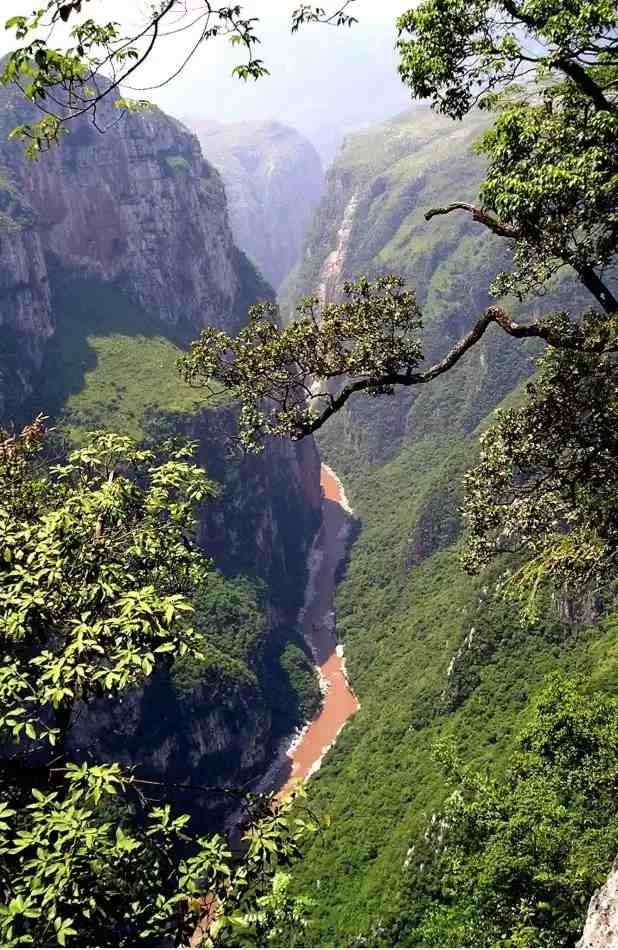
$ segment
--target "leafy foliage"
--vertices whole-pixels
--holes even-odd
[[[219,383],[240,399],[242,406],[239,421],[241,440],[249,447],[256,446],[258,437],[269,435],[287,435],[298,438],[308,434],[346,401],[351,391],[344,386],[332,396],[328,383],[350,376],[372,396],[393,392],[390,375],[411,373],[422,357],[418,335],[420,322],[414,296],[399,278],[383,277],[372,283],[365,278],[344,286],[344,302],[320,306],[319,298],[307,298],[298,307],[299,319],[281,329],[275,304],[267,303],[251,307],[249,324],[234,338],[216,328],[206,328],[187,356],[178,362],[184,377],[190,384],[201,386]]]
[[[0,804],[0,881],[6,900],[0,907],[0,932],[4,945],[135,946],[168,945],[170,941],[186,943],[198,927],[202,945],[238,945],[239,940],[261,942],[282,920],[302,927],[306,902],[286,895],[279,868],[299,856],[301,840],[316,827],[309,819],[291,815],[293,797],[280,806],[266,799],[255,801],[249,826],[242,836],[244,859],[235,858],[227,841],[220,834],[195,841],[188,834],[188,815],[173,816],[168,805],[147,808],[144,822],[133,822],[124,795],[139,788],[139,780],[121,772],[117,765],[94,766],[69,764],[51,788],[32,791],[32,798],[9,799]]]
[[[193,609],[187,595],[195,577],[205,570],[204,560],[191,546],[193,506],[214,493],[203,472],[189,463],[191,448],[174,451],[167,460],[158,464],[153,452],[139,449],[129,438],[100,433],[48,473],[39,468],[39,453],[44,424],[40,419],[18,436],[4,435],[0,448],[0,521],[2,532],[0,611],[4,657],[0,679],[2,698],[0,725],[18,739],[25,733],[30,739],[54,741],[69,722],[75,704],[133,686],[152,671],[158,653],[197,651],[200,642],[186,619]],[[46,721],[45,710],[52,707],[56,726]]]
[[[615,323],[589,313],[584,331],[589,347],[600,346],[601,352],[550,351],[541,359],[538,378],[527,386],[528,400],[521,408],[505,410],[482,437],[479,463],[466,477],[465,511],[469,532],[465,563],[469,570],[477,570],[500,550],[517,549],[526,553],[525,565],[508,586],[523,597],[529,615],[534,616],[537,590],[546,583],[580,599],[614,583],[616,546],[615,528],[616,396]]]
[[[596,85],[595,61],[599,56],[601,64],[615,64],[618,50],[615,33],[618,17],[614,3],[609,0],[576,1],[566,4],[558,0],[528,0],[519,4],[513,0],[501,0],[497,3],[481,0],[467,3],[462,0],[426,0],[399,18],[400,73],[419,98],[430,99],[433,106],[453,117],[460,118],[477,102],[490,103],[492,91],[533,74],[543,77],[559,69],[577,81],[585,82],[595,95],[595,104],[603,104],[603,93]]]
[[[252,801],[243,836],[246,850],[241,861],[221,836],[195,840],[188,834],[188,815],[173,816],[169,805],[152,805],[145,792],[152,785],[112,762],[68,762],[65,741],[73,717],[96,698],[116,699],[122,691],[144,682],[164,657],[201,657],[205,639],[193,620],[195,589],[202,585],[210,565],[192,544],[194,508],[214,492],[203,471],[191,463],[192,446],[156,451],[140,447],[128,437],[98,432],[56,466],[44,458],[44,421],[41,417],[18,434],[3,432],[0,444],[0,519],[3,541],[0,557],[1,700],[0,727],[4,753],[0,792],[0,939],[6,945],[148,945],[187,941],[201,919],[201,936],[210,945],[237,941],[238,928],[259,940],[281,919],[302,923],[304,903],[287,895],[278,868],[298,855],[301,839],[315,827],[300,814],[290,815],[292,801],[281,804],[262,796]]]

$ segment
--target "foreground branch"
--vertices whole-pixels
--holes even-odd
[[[437,216],[447,215],[454,211],[462,210],[471,214],[474,221],[479,223],[498,236],[513,240],[530,240],[530,236],[526,237],[519,229],[500,221],[489,214],[483,209],[464,202],[455,202],[447,206],[430,209],[424,214],[427,221]],[[573,269],[584,286],[596,300],[607,314],[615,314],[618,310],[618,300],[594,270],[591,266],[564,259],[564,263],[568,265]]]
[[[435,208],[428,210],[425,214],[425,219],[428,221],[437,216],[446,215],[456,210],[462,210],[471,214],[474,221],[480,223],[499,236],[511,239],[518,239],[521,237],[519,230],[509,225],[505,224],[494,218],[482,209],[468,203],[460,202],[455,202],[448,206]]]
[[[503,309],[494,306],[487,309],[468,334],[457,343],[443,359],[422,372],[394,372],[378,377],[354,380],[345,385],[338,395],[329,397],[328,405],[296,434],[295,438],[301,439],[320,429],[330,417],[340,410],[354,393],[370,390],[379,390],[397,385],[406,386],[421,385],[432,381],[452,369],[462,358],[482,337],[489,326],[494,323],[510,336],[517,338],[541,339],[553,347],[564,349],[580,350],[584,349],[588,352],[600,352],[606,349],[606,339],[602,338],[595,342],[584,347],[578,334],[564,336],[548,325],[541,322],[530,324],[521,324],[513,321]]]

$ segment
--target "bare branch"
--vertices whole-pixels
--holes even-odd
[[[425,213],[425,219],[429,222],[434,216],[446,215],[456,210],[462,210],[471,214],[474,221],[480,223],[499,236],[517,240],[521,236],[519,230],[494,218],[484,210],[468,203],[460,202],[455,202],[450,205],[431,209]]]
[[[328,406],[299,431],[295,438],[301,439],[321,428],[330,417],[340,410],[354,393],[397,385],[410,386],[428,383],[452,369],[472,347],[478,343],[489,326],[494,323],[510,336],[517,338],[534,338],[543,340],[555,348],[579,350],[583,349],[580,337],[576,334],[564,336],[545,323],[520,324],[515,321],[501,308],[493,306],[488,308],[467,335],[462,338],[449,352],[444,358],[423,372],[391,373],[378,377],[353,380],[345,385],[339,393],[332,398]],[[602,352],[606,347],[606,338],[601,339],[585,348],[589,352]]]

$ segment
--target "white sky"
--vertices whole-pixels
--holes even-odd
[[[209,118],[224,121],[242,121],[252,118],[275,118],[295,126],[311,138],[327,160],[331,158],[345,132],[385,118],[409,106],[410,101],[396,74],[394,18],[413,4],[414,0],[355,0],[348,10],[360,20],[351,29],[309,24],[292,37],[289,32],[289,15],[301,0],[244,0],[243,13],[261,18],[256,30],[262,41],[258,55],[264,59],[272,75],[246,84],[230,76],[240,56],[224,36],[204,44],[184,72],[162,89],[141,90],[167,77],[183,60],[191,41],[190,33],[165,37],[157,46],[148,63],[134,75],[134,89],[124,87],[125,95],[150,99],[180,118]],[[116,19],[126,28],[143,21],[151,5],[147,0],[92,0],[84,5],[84,14],[100,19]],[[12,15],[31,13],[38,0],[0,0],[0,24]],[[12,36],[0,30],[0,55],[13,45]],[[328,9],[336,8],[337,0],[313,0]],[[200,0],[187,0],[187,7],[200,10]]]

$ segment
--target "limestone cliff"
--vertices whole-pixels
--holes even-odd
[[[229,202],[232,231],[239,246],[257,266],[273,287],[278,288],[298,259],[307,226],[320,197],[322,185],[322,169],[319,156],[312,144],[294,129],[274,121],[233,123],[227,124],[196,119],[187,121],[197,134],[206,157],[221,173]]]
[[[19,404],[19,395],[28,392],[33,377],[40,365],[45,345],[53,331],[51,296],[44,253],[33,210],[0,167],[0,332],[2,343],[0,347],[0,419]]]
[[[618,858],[605,883],[593,896],[590,902],[582,936],[577,945],[579,947],[614,947],[618,942]]]

